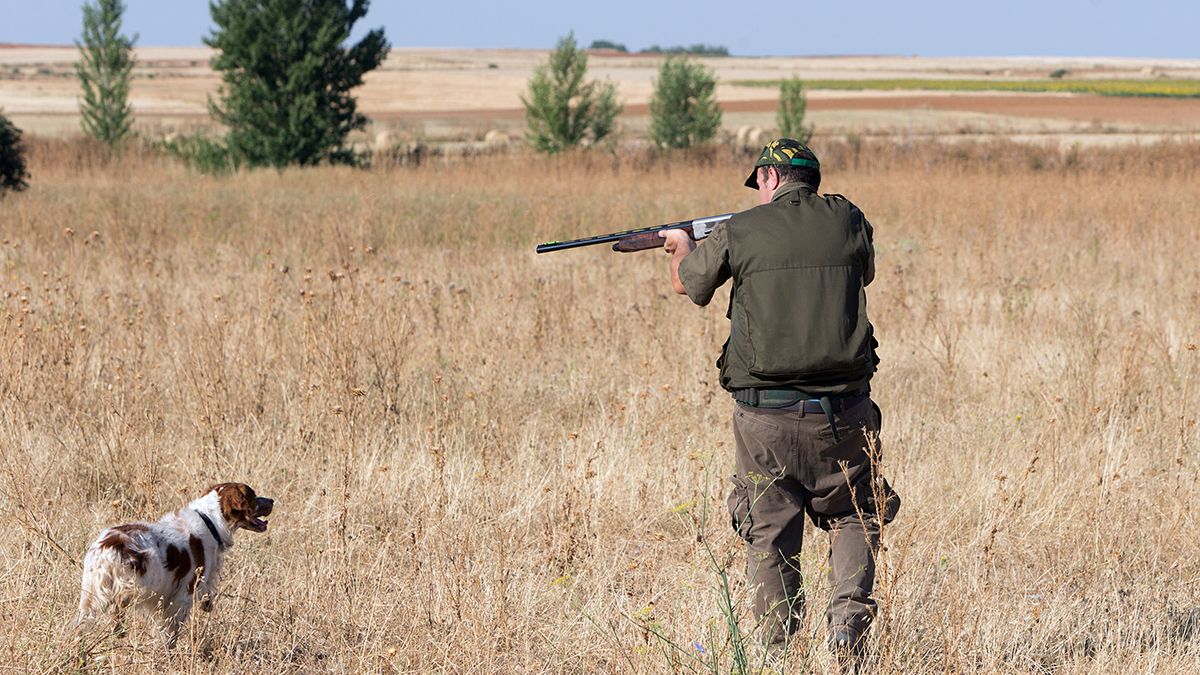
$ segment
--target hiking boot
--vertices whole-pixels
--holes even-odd
[[[829,647],[836,659],[840,671],[844,673],[857,673],[862,661],[864,640],[858,631],[852,627],[843,625],[831,628],[829,639]]]

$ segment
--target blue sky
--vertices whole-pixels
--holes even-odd
[[[818,3],[751,0],[740,3],[705,0],[606,0],[602,2],[462,0],[426,2],[375,0],[357,32],[382,25],[393,46],[547,48],[572,28],[582,45],[601,38],[623,43],[632,49],[702,42],[726,46],[737,55],[809,55],[876,54],[944,56],[1129,56],[1200,58],[1200,0],[1011,0],[992,2],[933,0],[844,0]],[[127,0],[126,31],[139,33],[141,46],[198,45],[210,27],[207,0]],[[81,0],[0,0],[0,42],[68,44],[79,34]]]

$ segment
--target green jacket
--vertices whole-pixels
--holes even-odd
[[[698,305],[707,305],[718,287],[733,278],[728,316],[731,322],[731,333],[717,362],[722,386],[729,391],[746,388],[796,389],[816,395],[846,395],[866,388],[878,363],[873,329],[867,318],[865,288],[875,276],[872,228],[860,210],[841,195],[818,196],[809,185],[799,183],[782,186],[771,202],[734,215],[680,263],[679,276],[690,298]]]

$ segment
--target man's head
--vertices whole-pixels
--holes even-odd
[[[746,186],[759,191],[761,204],[769,202],[779,186],[787,183],[802,182],[815,189],[819,188],[821,176],[819,163],[814,153],[805,145],[793,139],[780,138],[765,146],[745,183]]]

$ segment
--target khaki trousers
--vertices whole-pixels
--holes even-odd
[[[878,432],[881,424],[880,410],[865,396],[860,403],[834,413],[838,430],[836,442],[827,416],[821,412],[805,412],[801,404],[779,409],[756,408],[738,403],[733,418],[736,472],[728,502],[734,528],[748,542],[747,581],[752,590],[754,614],[765,624],[765,640],[778,644],[801,626],[804,609],[799,561],[806,512],[816,525],[830,533],[829,580],[833,590],[826,614],[830,629],[847,625],[862,635],[874,617],[876,608],[872,595],[880,522],[889,523],[899,508],[900,498],[876,472],[872,457],[879,458]]]

